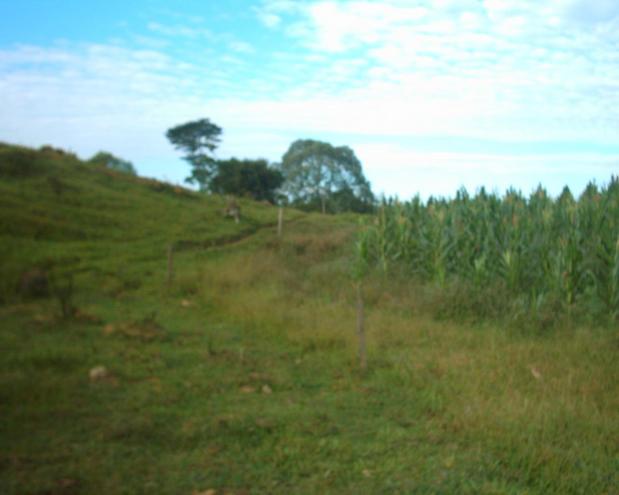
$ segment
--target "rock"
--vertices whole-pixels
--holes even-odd
[[[92,368],[89,373],[90,380],[93,381],[100,381],[105,379],[109,377],[110,376],[109,372],[105,366],[98,366],[93,368]]]
[[[272,390],[270,386],[266,384],[264,386],[263,384],[262,390],[261,388],[263,394],[271,394],[272,392]]]
[[[272,431],[275,425],[274,425],[273,421],[270,420],[266,418],[257,418],[255,422],[256,426],[260,428],[265,430]]]
[[[110,335],[116,332],[116,328],[114,324],[108,323],[103,328],[103,334],[106,335]]]

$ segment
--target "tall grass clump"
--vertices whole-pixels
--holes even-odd
[[[540,185],[528,198],[512,189],[502,196],[487,193],[483,188],[473,197],[462,188],[451,200],[430,198],[425,204],[418,196],[407,202],[384,200],[375,218],[361,231],[358,252],[370,266],[379,267],[382,272],[398,271],[415,280],[425,282],[443,302],[439,309],[449,315],[465,314],[480,317],[504,315],[544,325],[577,320],[605,324],[618,322],[619,316],[619,178],[613,176],[608,184],[600,188],[591,182],[577,200],[566,186],[559,197],[552,199]]]

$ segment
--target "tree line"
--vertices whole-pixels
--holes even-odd
[[[275,203],[288,204],[302,209],[334,213],[346,211],[369,212],[373,210],[374,198],[369,183],[363,173],[361,164],[351,148],[344,146],[336,147],[328,143],[315,140],[297,140],[291,144],[279,163],[270,163],[263,159],[237,159],[217,160],[214,153],[221,141],[222,129],[208,119],[201,119],[172,127],[166,132],[166,136],[173,146],[183,153],[183,158],[191,165],[191,174],[186,178],[186,182],[196,185],[200,190],[205,192],[246,196]]]
[[[320,211],[324,213],[337,213],[347,211],[366,213],[374,210],[375,199],[368,182],[364,175],[361,163],[349,146],[337,147],[325,142],[309,139],[300,139],[293,142],[278,163],[270,163],[264,159],[242,159],[232,158],[223,160],[215,158],[215,151],[221,142],[222,128],[207,119],[200,119],[169,128],[165,135],[172,145],[183,154],[183,158],[191,167],[191,173],[184,181],[196,186],[201,192],[251,197],[256,200],[289,205],[308,211]],[[136,175],[136,170],[132,163],[105,151],[100,151],[89,159],[90,163],[120,172]]]

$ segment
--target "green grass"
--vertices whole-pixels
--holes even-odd
[[[566,328],[540,334],[490,323],[470,325],[432,318],[417,299],[423,292],[406,281],[374,275],[364,283],[370,369],[361,375],[356,362],[354,289],[350,278],[352,245],[358,225],[355,216],[324,217],[288,211],[284,238],[275,239],[276,208],[243,201],[244,220],[238,225],[220,216],[224,199],[203,197],[138,178],[106,173],[60,156],[48,160],[35,175],[1,179],[2,270],[6,280],[0,315],[0,492],[9,494],[190,493],[328,493],[613,494],[619,484],[619,335],[616,329]],[[55,299],[21,300],[13,291],[21,271],[46,260],[75,273],[75,318],[62,320]],[[174,285],[166,290],[166,247],[170,242],[185,241],[176,253]],[[58,177],[71,187],[58,198],[44,176]],[[109,370],[108,378],[92,382],[88,371],[101,364]]]

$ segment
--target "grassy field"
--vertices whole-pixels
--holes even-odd
[[[221,216],[224,198],[206,198],[172,186],[97,169],[58,153],[0,147],[0,247],[2,280],[0,314],[0,492],[10,494],[167,493],[171,494],[324,493],[619,494],[619,334],[616,328],[575,327],[544,332],[489,322],[474,324],[438,319],[428,309],[427,290],[399,277],[373,274],[364,281],[369,366],[366,374],[357,370],[355,292],[351,277],[351,255],[359,220],[353,216],[320,216],[287,211],[283,239],[275,236],[276,207],[242,201],[243,219],[239,225]],[[72,318],[62,318],[57,297],[28,299],[15,294],[21,273],[37,265],[74,278],[73,303],[77,310]],[[176,244],[174,282],[167,288],[167,245]],[[107,372],[91,378],[88,372],[101,365]]]

